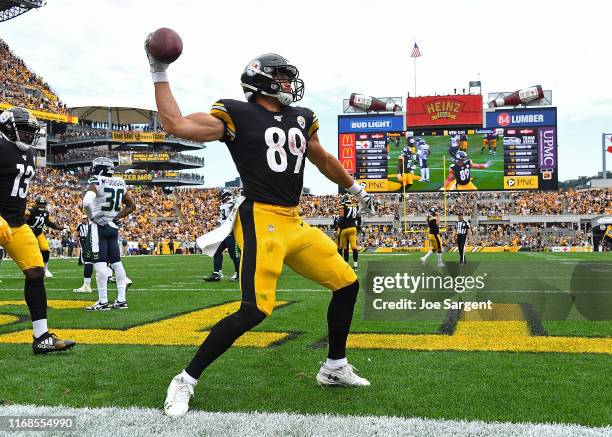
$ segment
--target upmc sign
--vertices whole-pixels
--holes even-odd
[[[408,97],[406,106],[407,110],[407,127],[455,126],[482,126],[483,120],[483,115],[482,108],[483,104],[481,95],[451,95],[447,96]]]
[[[544,109],[510,109],[494,111],[486,113],[486,128],[502,128],[523,127],[556,126],[557,122],[556,108],[546,108]]]

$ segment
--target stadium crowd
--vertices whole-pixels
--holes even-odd
[[[66,115],[70,115],[67,107],[50,88],[43,78],[37,75],[29,69],[23,60],[15,55],[4,41],[0,38],[0,103],[6,103],[10,102],[13,105],[25,107],[30,109]]]
[[[170,190],[157,187],[133,186],[130,191],[138,206],[137,212],[122,222],[121,237],[133,247],[132,253],[158,253],[160,243],[172,241],[175,246],[194,251],[196,238],[218,226],[219,204],[219,189],[180,188]],[[531,215],[567,213],[586,214],[612,213],[612,190],[589,190],[588,191],[499,193],[473,193],[462,196],[454,194],[447,197],[447,211],[449,215],[462,210],[469,219],[474,203],[480,214],[504,214]],[[359,233],[360,244],[365,247],[419,247],[424,245],[427,235],[425,222],[411,222],[410,217],[425,215],[430,206],[441,207],[443,199],[442,193],[407,194],[406,209],[410,220],[403,222],[403,199],[398,195],[375,195],[379,217],[385,218],[385,224],[364,223]],[[58,231],[48,229],[47,234],[58,252],[67,253],[69,246],[65,239],[77,240],[75,230],[82,216],[81,205],[84,186],[79,184],[77,176],[51,168],[38,169],[32,185],[31,207],[37,195],[42,195],[49,203],[52,220],[64,228]],[[510,224],[479,224],[474,231],[471,243],[484,246],[525,246],[538,250],[548,246],[585,245],[589,240],[589,229],[572,223],[514,223]],[[338,196],[330,195],[320,196],[304,195],[299,209],[305,218],[331,218],[339,212]],[[319,226],[332,238],[334,233],[330,224]],[[452,234],[453,226],[449,221],[445,235],[447,241]]]

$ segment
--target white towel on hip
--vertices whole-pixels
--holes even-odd
[[[245,197],[241,196],[236,199],[234,207],[231,212],[230,215],[226,221],[218,227],[211,231],[197,238],[196,242],[204,254],[212,257],[219,246],[232,231],[238,212],[239,207],[245,199]]]

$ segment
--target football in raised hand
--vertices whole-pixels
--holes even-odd
[[[182,39],[176,31],[168,28],[158,28],[150,37],[148,46],[150,54],[157,60],[168,64],[174,62],[182,54],[183,46]]]

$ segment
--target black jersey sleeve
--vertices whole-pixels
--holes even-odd
[[[228,144],[235,141],[237,132],[235,124],[226,105],[226,100],[219,100],[213,104],[211,110],[209,114],[222,121],[224,125],[224,134],[221,141]]]

